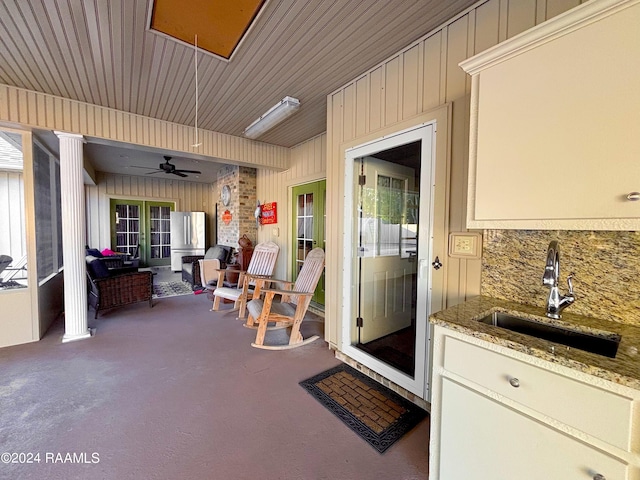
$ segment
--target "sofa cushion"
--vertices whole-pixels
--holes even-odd
[[[182,268],[183,271],[188,273],[190,275],[194,274],[193,273],[193,263],[183,263]]]
[[[105,265],[100,259],[93,256],[87,256],[86,259],[87,263],[87,267],[91,276],[94,278],[105,278],[110,276],[109,270]]]
[[[233,248],[229,246],[218,245],[209,248],[205,254],[204,259],[217,259],[224,263],[228,263],[229,258]]]

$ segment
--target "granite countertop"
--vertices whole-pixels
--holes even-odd
[[[479,296],[461,304],[436,313],[430,316],[430,322],[499,345],[614,382],[631,388],[640,389],[640,327],[573,314],[569,311],[570,307],[563,312],[561,320],[554,320],[544,316],[544,311],[540,308],[484,296]],[[581,350],[483,323],[477,320],[497,311],[504,312],[543,323],[568,327],[593,334],[607,336],[613,333],[622,336],[615,359]]]

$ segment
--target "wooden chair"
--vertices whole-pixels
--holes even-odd
[[[282,290],[263,288],[264,299],[254,298],[247,305],[249,315],[246,326],[255,329],[255,321],[258,323],[255,343],[250,344],[254,347],[275,350],[280,350],[298,347],[312,342],[319,338],[317,334],[304,340],[300,332],[300,327],[308,308],[316,287],[323,271],[325,254],[321,248],[315,248],[307,256],[299,273],[295,283],[279,280],[270,280],[286,285],[286,289]],[[264,345],[265,332],[270,329],[286,328],[291,327],[288,345]],[[281,296],[281,302],[273,302],[275,294]],[[275,322],[275,326],[269,328],[267,324]]]
[[[246,271],[230,270],[219,270],[219,274],[216,288],[213,292],[214,299],[213,304],[212,311],[218,311],[221,299],[225,299],[234,301],[234,310],[239,308],[239,318],[245,317],[245,307],[250,293],[254,299],[259,297],[261,288],[265,280],[271,277],[274,269],[279,251],[279,246],[273,242],[264,242],[256,246]],[[225,276],[228,272],[239,275],[237,287],[230,287],[224,286],[224,282]]]
[[[182,281],[191,284],[193,290],[197,290],[206,287],[206,285],[201,285],[200,265],[199,260],[218,259],[222,268],[226,267],[232,254],[233,248],[229,246],[221,245],[216,245],[216,246],[208,248],[204,255],[194,255],[184,256],[181,258],[182,264]]]
[[[201,286],[205,289],[211,290],[215,288],[217,284],[218,274],[222,267],[220,260],[216,259],[198,259],[199,266],[199,270],[201,282]]]

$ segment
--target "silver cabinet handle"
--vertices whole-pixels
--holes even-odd
[[[606,480],[605,476],[602,475],[598,473],[593,476],[593,480]]]
[[[632,192],[628,194],[626,198],[630,201],[636,201],[640,200],[640,192]]]
[[[509,382],[512,387],[517,388],[520,386],[520,383],[518,378],[513,377],[509,379]]]

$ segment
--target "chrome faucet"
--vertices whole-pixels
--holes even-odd
[[[567,281],[569,290],[566,296],[561,295],[558,286],[560,275],[560,255],[558,241],[551,241],[548,247],[546,263],[545,269],[542,280],[543,285],[550,286],[550,292],[547,300],[546,315],[551,318],[560,319],[562,310],[575,302],[572,280],[573,274],[571,274],[567,277]]]

